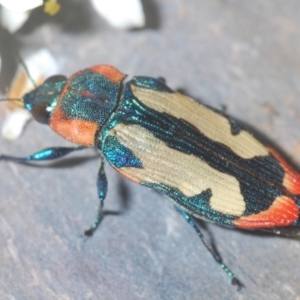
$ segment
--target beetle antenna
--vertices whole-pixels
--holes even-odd
[[[25,63],[20,54],[17,52],[16,54],[18,58],[18,59],[25,70],[26,73],[28,77],[32,83],[33,84],[34,88],[37,88],[36,82],[33,79],[28,69],[28,68]]]
[[[9,101],[17,101],[22,103],[23,105],[24,101],[22,98],[0,98],[0,102]]]

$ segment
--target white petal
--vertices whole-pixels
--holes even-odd
[[[0,4],[1,4],[8,9],[12,11],[19,12],[23,12],[37,7],[42,5],[43,4],[43,0],[0,0]]]
[[[13,112],[8,111],[5,118],[2,128],[1,133],[3,137],[9,140],[14,140],[19,137],[22,133],[23,129],[26,124],[31,118],[31,116],[29,112],[23,109],[19,108],[13,110]]]
[[[1,26],[7,29],[10,33],[14,33],[15,32],[22,27],[22,26],[27,20],[29,16],[30,12],[14,12],[5,8],[4,6],[0,11],[0,20]]]
[[[145,18],[142,5],[140,0],[91,0],[92,3],[97,12],[111,25],[118,28],[125,29],[144,27],[145,23]]]
[[[19,64],[18,68],[10,87],[8,94],[8,98],[22,98],[24,94],[35,88],[31,78],[37,86],[42,84],[45,79],[52,75],[57,74],[59,67],[57,62],[49,50],[45,48],[41,48],[41,49],[24,59],[24,63],[28,71],[28,74],[27,72],[22,64]]]
[[[59,67],[55,59],[47,49],[43,48],[24,60],[24,62],[33,81],[38,85],[42,83],[47,78],[52,75],[57,74]],[[2,126],[2,135],[6,138],[12,140],[17,139],[21,134],[25,125],[31,117],[30,113],[24,109],[13,105],[13,102],[7,102],[6,111],[6,117]],[[15,75],[7,96],[7,98],[22,98],[24,94],[35,88],[29,77],[24,67],[20,64]]]

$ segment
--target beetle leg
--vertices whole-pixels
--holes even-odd
[[[218,254],[211,246],[204,237],[202,233],[199,228],[194,221],[191,215],[179,208],[180,207],[175,206],[175,208],[185,219],[194,229],[206,248],[211,254],[215,260],[217,262],[230,278],[232,284],[237,286],[238,290],[245,286],[237,279],[232,271],[224,264],[222,259]]]
[[[217,109],[219,113],[224,114],[225,114],[225,113],[227,109],[226,105],[222,104],[220,104]]]
[[[166,84],[166,79],[163,77],[158,77],[157,80],[165,84]]]
[[[72,152],[81,150],[87,148],[85,147],[80,146],[78,147],[56,147],[48,148],[44,149],[26,157],[17,157],[5,155],[0,155],[0,160],[12,161],[18,163],[23,163],[33,161],[35,161],[52,160],[60,158],[67,155]]]
[[[107,179],[104,168],[104,159],[102,154],[101,157],[101,163],[98,174],[97,179],[97,183],[98,197],[100,201],[98,212],[97,216],[92,226],[87,230],[83,233],[87,236],[92,236],[93,234],[100,224],[103,218],[103,209],[105,197],[106,197],[108,184]]]

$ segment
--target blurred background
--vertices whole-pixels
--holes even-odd
[[[106,169],[110,188],[104,206],[109,213],[94,236],[86,241],[82,234],[93,222],[98,206],[95,182],[100,158],[93,148],[54,163],[42,163],[32,166],[1,162],[0,167],[0,298],[5,299],[268,299],[300,299],[300,241],[252,232],[230,230],[211,224],[204,224],[204,231],[210,241],[214,242],[224,261],[247,287],[238,293],[201,243],[196,234],[174,210],[165,197],[149,189],[138,186],[124,179],[107,165]],[[5,98],[19,63],[16,52],[25,60],[41,49],[46,49],[54,59],[58,73],[68,76],[83,68],[97,64],[111,64],[127,74],[129,79],[136,75],[163,77],[172,89],[180,89],[193,98],[216,108],[225,105],[227,113],[244,122],[265,135],[294,163],[295,167],[300,166],[300,18],[300,3],[296,0],[283,1],[275,0],[141,0],[143,22],[131,27],[117,25],[96,10],[91,1],[61,0],[61,10],[54,16],[45,15],[43,6],[32,10],[21,28],[12,33],[0,26],[0,54],[1,58],[0,95]],[[46,147],[69,145],[47,127],[30,121],[19,139],[12,141],[0,137],[0,153],[24,156]],[[115,5],[116,19],[128,14],[131,8],[130,0],[125,8]],[[5,113],[3,103],[0,107],[0,124],[4,124]],[[44,70],[49,62],[45,59],[41,65]]]

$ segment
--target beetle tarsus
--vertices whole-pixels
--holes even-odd
[[[98,216],[96,220],[94,223],[89,229],[84,231],[84,235],[88,237],[89,237],[93,236],[94,233],[100,224],[101,222],[101,220]]]
[[[84,231],[84,235],[88,237],[94,236],[93,235],[94,233],[97,229],[101,223],[103,219],[103,206],[104,202],[102,201],[100,201],[100,203],[97,216],[92,226],[88,229]]]
[[[221,258],[219,256],[220,261],[221,261],[220,265],[223,270],[224,270],[231,280],[231,284],[237,286],[237,289],[238,291],[242,289],[244,286],[241,281],[237,278],[231,270],[223,263]]]
[[[242,282],[235,277],[231,280],[231,284],[237,286],[237,290],[240,291],[241,289],[245,287]]]

